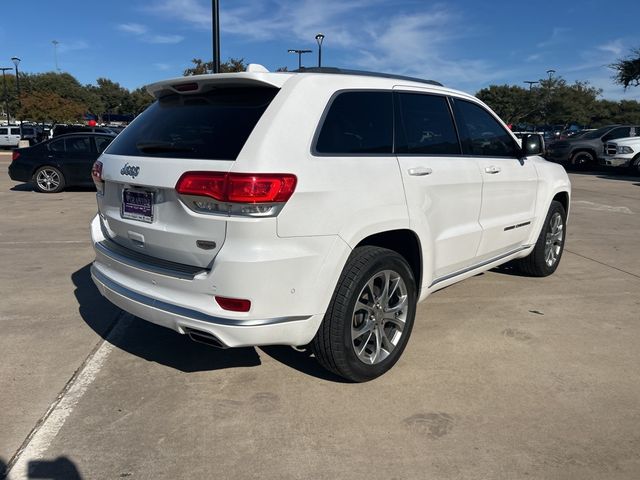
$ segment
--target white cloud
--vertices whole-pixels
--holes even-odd
[[[570,28],[562,27],[554,27],[551,36],[547,39],[535,45],[539,48],[545,48],[560,44],[567,38],[567,34],[572,30]]]
[[[170,65],[166,63],[154,63],[153,66],[157,69],[161,71],[166,71],[171,69],[171,65]]]
[[[597,47],[597,50],[611,54],[615,57],[619,57],[623,53],[624,49],[623,40],[621,39],[616,39],[604,44]]]
[[[152,35],[143,37],[143,41],[153,44],[176,44],[182,42],[184,39],[184,37],[180,35]]]
[[[146,26],[141,24],[135,23],[125,23],[117,25],[118,30],[128,33],[139,35],[145,34],[148,30]]]
[[[184,37],[180,35],[172,34],[165,35],[161,34],[152,34],[146,26],[138,23],[124,23],[116,26],[117,29],[121,31],[139,38],[142,42],[153,44],[176,44],[183,41]]]
[[[59,54],[63,54],[69,52],[88,49],[90,45],[86,41],[82,40],[77,40],[73,41],[60,41],[57,48]]]

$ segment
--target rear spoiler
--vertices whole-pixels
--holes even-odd
[[[146,87],[147,91],[152,95],[157,98],[170,94],[180,93],[191,94],[203,93],[221,87],[244,87],[257,86],[281,88],[287,80],[294,76],[291,73],[279,72],[270,73],[266,72],[240,72],[236,73],[209,74],[179,77],[151,84]]]

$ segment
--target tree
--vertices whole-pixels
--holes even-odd
[[[85,106],[78,102],[64,98],[53,92],[39,91],[37,92],[31,92],[25,95],[21,95],[21,106],[18,113],[20,119],[41,122],[51,121],[56,122],[74,122],[81,121],[86,111]]]
[[[523,88],[518,86],[500,85],[492,85],[489,87],[481,90],[477,93],[477,97],[488,105],[508,124],[519,123],[524,121],[531,120],[534,115],[538,113],[538,108],[532,100],[532,94]]]
[[[625,89],[630,86],[640,86],[640,48],[632,49],[632,54],[625,59],[620,59],[609,67],[616,71],[614,78],[616,83],[623,85]]]
[[[213,68],[213,61],[205,62],[202,59],[196,58],[191,59],[193,66],[184,70],[183,75],[186,76],[206,74],[212,72]],[[238,58],[229,58],[228,62],[221,63],[220,68],[220,73],[225,73],[242,72],[246,71],[246,66],[244,62],[244,58],[236,59]]]

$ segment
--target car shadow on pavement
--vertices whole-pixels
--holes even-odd
[[[218,349],[192,341],[186,336],[123,313],[101,295],[91,279],[89,264],[71,275],[75,288],[74,293],[78,302],[80,315],[91,328],[103,338],[116,347],[140,358],[184,372],[210,371],[229,368],[257,366],[261,364],[259,356],[254,348]],[[122,325],[114,325],[118,320]]]
[[[29,461],[27,468],[27,479],[33,479],[64,480],[82,480],[82,477],[74,462],[67,457],[62,456],[52,460],[39,460]],[[7,465],[1,457],[0,459],[0,480],[6,480],[8,474]]]
[[[309,346],[295,348],[287,346],[260,346],[260,350],[273,359],[289,367],[307,375],[321,379],[337,383],[350,383],[349,381],[330,372],[322,367],[314,358],[311,350]]]
[[[25,192],[29,192],[34,191],[33,186],[29,183],[24,183],[22,184],[15,185],[9,190],[12,191]]]
[[[32,479],[65,480],[82,480],[82,477],[74,462],[66,457],[59,457],[53,460],[36,460],[28,462],[28,474],[27,478]]]

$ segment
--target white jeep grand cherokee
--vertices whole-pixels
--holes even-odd
[[[153,84],[147,88],[158,99],[116,138],[93,168],[99,212],[90,226],[96,255],[91,274],[102,294],[119,307],[139,317],[213,345],[231,347],[279,344],[298,346],[310,344],[320,364],[351,381],[366,381],[381,375],[395,364],[409,340],[418,302],[439,289],[514,259],[525,273],[543,277],[555,272],[563,251],[571,186],[563,167],[543,160],[539,136],[525,137],[521,145],[494,113],[475,98],[428,80],[325,68],[283,73],[251,72],[184,77]]]

